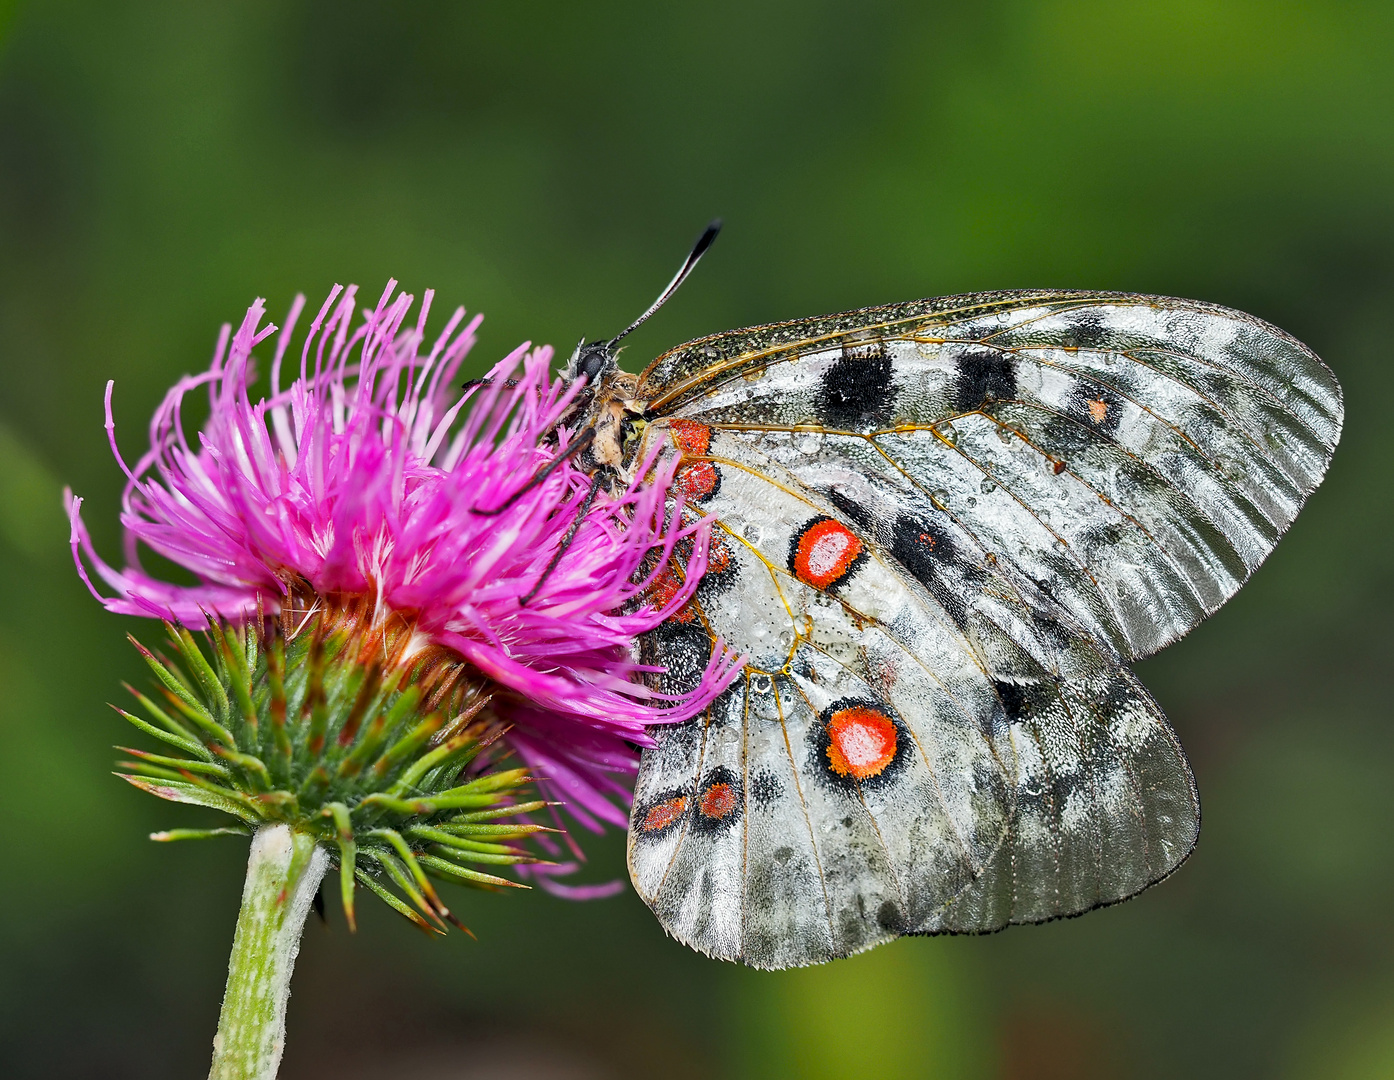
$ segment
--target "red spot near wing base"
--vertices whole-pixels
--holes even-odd
[[[680,542],[673,556],[647,588],[644,598],[652,608],[660,609],[668,605],[682,588],[690,573],[689,560],[692,553],[692,545],[689,541]],[[718,576],[731,569],[734,560],[729,545],[719,537],[713,536],[708,547],[705,575]],[[667,618],[669,622],[692,623],[698,618],[698,607],[694,597]]]
[[[708,454],[712,432],[708,426],[694,421],[675,419],[669,422],[671,436],[673,441],[686,457],[700,457]]]
[[[664,829],[673,824],[686,811],[687,801],[687,796],[676,796],[655,805],[647,812],[640,827],[647,832],[652,832]]]
[[[838,581],[847,574],[864,549],[861,540],[841,523],[831,519],[821,519],[810,524],[797,539],[792,560],[792,568],[797,577],[816,588],[825,589]]]
[[[646,593],[646,598],[650,606],[656,609],[661,609],[670,603],[683,586],[684,580],[677,568],[670,562],[650,585]],[[696,614],[691,601],[668,617],[672,621],[687,623],[694,621]]]
[[[720,478],[715,465],[708,461],[699,461],[681,468],[674,479],[674,486],[687,502],[696,501],[708,498],[715,493],[719,485]]]
[[[737,808],[737,797],[732,785],[728,783],[717,783],[708,788],[701,796],[698,809],[703,816],[712,820],[720,820],[726,818]]]
[[[707,564],[707,573],[714,574],[721,574],[730,568],[732,560],[732,553],[730,548],[720,537],[713,537],[708,547]]]
[[[894,723],[886,714],[867,706],[855,706],[835,711],[828,722],[829,745],[827,751],[830,766],[837,775],[863,780],[879,775],[894,758],[897,748],[897,731]]]

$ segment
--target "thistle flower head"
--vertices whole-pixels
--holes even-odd
[[[300,350],[298,372],[287,381],[287,357],[303,301],[298,299],[278,337],[258,299],[235,332],[226,326],[208,371],[178,381],[150,421],[148,450],[130,467],[117,448],[109,383],[105,419],[113,452],[127,477],[122,503],[126,563],[118,570],[98,556],[80,515],[81,500],[68,494],[74,559],[87,587],[111,611],[159,618],[224,637],[238,628],[274,626],[285,650],[301,635],[337,627],[359,644],[370,641],[394,686],[427,678],[433,708],[471,709],[470,722],[488,724],[578,821],[596,830],[603,821],[624,825],[625,779],[650,724],[682,721],[700,712],[734,676],[732,658],[719,648],[695,689],[678,697],[662,695],[644,680],[631,645],[685,603],[705,568],[708,533],[701,521],[685,523],[670,488],[675,462],[652,455],[629,487],[586,499],[592,479],[567,453],[578,433],[566,425],[578,387],[549,377],[550,349],[521,347],[460,392],[458,376],[479,322],[458,309],[427,349],[425,331],[432,293],[409,322],[414,299],[391,284],[355,324],[355,289],[335,289],[313,319]],[[691,550],[682,587],[656,607],[650,587],[664,572],[678,545]],[[193,572],[196,585],[163,581],[140,566],[141,546]],[[189,393],[206,388],[210,414],[196,437],[187,435],[182,414]],[[267,391],[254,400],[257,349],[273,345]]]

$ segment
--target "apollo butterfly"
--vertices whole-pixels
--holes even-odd
[[[716,334],[666,351],[636,376],[617,368],[617,339],[577,347],[567,375],[588,380],[580,402],[591,438],[584,460],[625,477],[657,446],[681,456],[675,482],[688,511],[713,519],[712,561],[691,603],[639,643],[642,660],[663,667],[662,689],[686,690],[720,639],[749,657],[742,675],[697,721],[653,728],[636,783],[627,854],[633,885],[673,937],[709,955],[770,969],[828,961],[903,934],[979,932],[1077,914],[1128,898],[1176,870],[1197,841],[1200,810],[1190,768],[1170,726],[1127,665],[1178,639],[1229,598],[1266,557],[1324,475],[1340,433],[1343,400],[1335,377],[1302,343],[1250,315],[1195,301],[1129,294],[1042,290],[986,293],[916,301]],[[655,306],[671,294],[716,234],[713,225]],[[657,581],[655,600],[674,595],[681,579]]]

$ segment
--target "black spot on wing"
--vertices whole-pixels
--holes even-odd
[[[899,934],[904,932],[908,927],[907,920],[900,906],[891,900],[884,900],[878,909],[876,919],[878,926],[885,931]]]
[[[1020,684],[997,680],[993,680],[994,688],[1009,721],[1016,722],[1027,718],[1032,710],[1029,688]]]
[[[1065,332],[1061,335],[1060,344],[1066,348],[1076,348],[1093,349],[1103,344],[1108,334],[1103,324],[1101,314],[1097,311],[1085,310],[1070,315],[1067,320]]]
[[[1010,726],[1014,724],[1030,724],[1035,712],[1035,705],[1032,700],[1034,687],[993,678],[992,683],[997,701],[988,714],[979,717],[980,728],[985,737],[994,741],[1008,737]]]
[[[768,769],[760,769],[751,777],[750,796],[757,806],[764,807],[771,805],[784,796],[784,783]]]
[[[739,568],[732,551],[730,543],[717,532],[711,538],[708,550],[707,566],[698,588],[699,600],[708,601],[731,588],[736,582],[739,576]]]
[[[819,404],[821,419],[830,427],[854,430],[886,423],[893,413],[894,393],[892,382],[892,362],[883,344],[876,342],[868,345],[843,347],[842,354],[824,373],[819,390]]]
[[[641,663],[663,667],[665,671],[648,674],[649,683],[662,693],[679,695],[691,693],[698,685],[710,659],[712,647],[711,637],[700,625],[668,621],[644,634],[640,643]]]
[[[956,361],[955,406],[960,413],[974,411],[993,401],[1015,399],[1017,391],[1016,361],[1001,351],[983,346],[971,346],[961,353]]]
[[[1089,379],[1078,378],[1073,381],[1067,400],[1070,415],[1088,432],[1111,436],[1118,431],[1122,415],[1122,400],[1117,393],[1102,385]]]
[[[954,542],[942,528],[909,515],[904,515],[895,521],[891,543],[892,553],[918,580],[927,585],[930,579],[957,560],[958,554]]]
[[[892,554],[910,574],[924,586],[961,630],[967,624],[967,607],[960,582],[956,582],[949,569],[954,566],[960,576],[965,569],[956,546],[946,531],[915,516],[907,514],[898,518],[892,527],[889,546]]]

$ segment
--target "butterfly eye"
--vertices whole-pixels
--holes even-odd
[[[586,377],[587,385],[594,385],[599,377],[614,361],[608,342],[593,342],[581,347],[575,362],[575,377]]]

